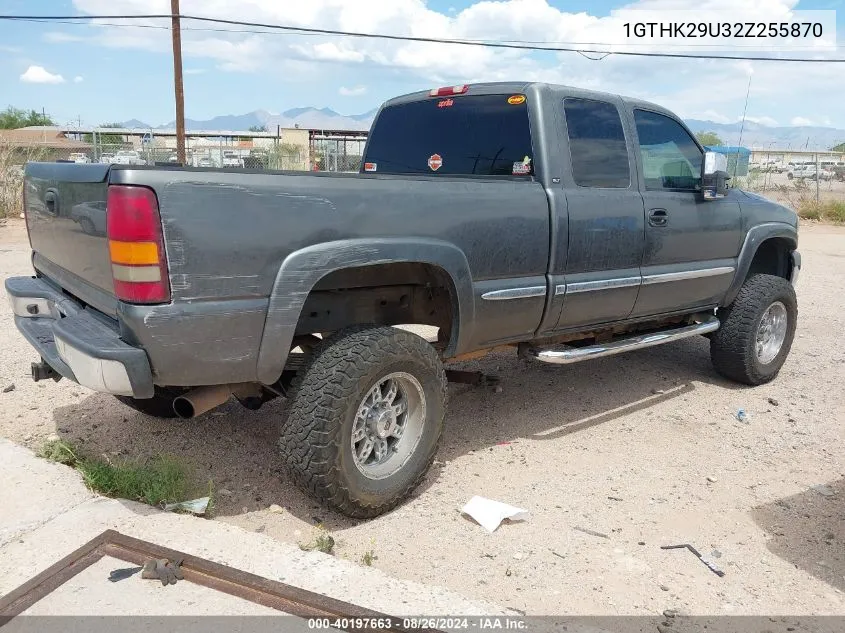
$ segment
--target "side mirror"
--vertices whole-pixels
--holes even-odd
[[[730,178],[727,168],[727,156],[716,152],[706,151],[702,162],[701,185],[704,200],[712,200],[724,198],[727,193],[727,182]]]

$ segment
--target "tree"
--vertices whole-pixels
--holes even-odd
[[[838,152],[845,152],[845,142],[843,142],[831,148],[831,151]]]
[[[101,145],[121,145],[125,142],[122,134],[106,133],[97,133],[97,142]],[[106,123],[98,126],[102,128],[122,128],[123,126],[119,123]],[[83,135],[83,141],[89,143],[94,143],[93,134],[88,133],[88,134]]]
[[[257,133],[264,132],[268,132],[268,129],[266,125],[253,125],[248,128],[248,131]]]
[[[33,110],[28,111],[10,106],[0,114],[0,128],[5,129],[13,129],[31,126],[46,126],[55,125],[54,121],[48,116]]]
[[[699,132],[695,134],[696,137],[701,144],[705,146],[723,146],[723,140],[714,132],[710,131],[708,132]]]

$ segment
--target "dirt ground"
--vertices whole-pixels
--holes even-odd
[[[217,519],[296,543],[310,540],[316,523],[323,523],[337,541],[336,554],[356,561],[372,550],[375,566],[399,577],[438,585],[533,614],[654,614],[670,608],[691,614],[845,614],[845,336],[845,228],[812,225],[801,228],[800,247],[805,265],[798,287],[800,312],[798,334],[790,357],[776,382],[752,389],[725,382],[711,369],[706,338],[699,338],[566,368],[529,364],[505,353],[462,365],[501,376],[503,391],[453,384],[444,436],[434,468],[411,500],[385,516],[366,522],[348,520],[317,506],[280,476],[274,441],[285,405],[278,400],[253,413],[233,403],[197,420],[169,422],[151,419],[67,381],[32,383],[28,371],[35,354],[14,328],[8,305],[0,306],[0,389],[14,383],[15,390],[0,394],[0,434],[34,449],[53,432],[82,445],[88,452],[135,458],[164,452],[188,460],[217,487]],[[475,493],[528,509],[529,520],[505,525],[491,535],[458,511]],[[24,224],[12,221],[0,230],[0,277],[31,272]],[[719,578],[687,550],[662,550],[660,546],[689,543],[714,560],[726,573]],[[741,407],[750,415],[744,423],[735,417]],[[281,513],[268,511],[272,503],[284,507]]]

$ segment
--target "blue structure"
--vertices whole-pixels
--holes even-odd
[[[725,155],[728,162],[728,173],[732,176],[742,177],[748,175],[749,165],[751,150],[747,148],[736,146],[704,146],[705,150],[719,153]]]

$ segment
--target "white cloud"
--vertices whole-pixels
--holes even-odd
[[[55,43],[81,42],[86,40],[85,36],[71,34],[63,32],[58,32],[52,31],[44,34],[43,39],[48,42]]]
[[[807,118],[799,116],[791,118],[790,124],[794,126],[810,126],[815,125],[813,121]]]
[[[466,46],[328,36],[310,36],[182,30],[184,57],[212,61],[221,69],[233,72],[257,72],[276,78],[292,72],[319,80],[341,65],[345,74],[358,74],[344,82],[364,81],[373,93],[400,74],[405,84],[416,82],[424,86],[508,79],[546,81],[614,92],[656,101],[686,117],[718,119],[705,113],[716,113],[721,123],[741,119],[747,82],[752,75],[750,109],[760,123],[772,125],[776,119],[787,120],[800,111],[819,121],[830,115],[841,126],[845,121],[836,104],[845,100],[845,84],[839,81],[840,65],[666,59],[612,56],[594,62],[572,53],[537,53]],[[700,48],[708,40],[627,40],[622,26],[633,9],[645,11],[637,19],[664,15],[667,10],[694,10],[701,21],[718,14],[721,23],[743,11],[753,21],[788,18],[798,6],[798,0],[632,0],[601,17],[585,11],[571,12],[551,6],[550,0],[478,0],[462,10],[437,12],[423,0],[310,0],[306,3],[271,0],[248,0],[249,21],[350,31],[440,38],[546,42],[589,49],[597,42],[614,51],[721,51],[740,45],[732,42],[720,48]],[[170,47],[169,31],[100,25],[86,30],[87,36],[102,45],[168,54]],[[73,0],[76,10],[90,14],[168,13],[168,0]],[[244,5],[220,0],[182,0],[183,13],[228,19],[244,19]],[[831,49],[815,42],[816,56],[832,56]],[[168,26],[169,20],[144,20],[148,26]],[[816,94],[827,97],[808,105],[807,96]]]
[[[64,83],[65,79],[59,74],[53,74],[46,70],[44,67],[35,65],[30,65],[24,73],[20,75],[20,80],[25,83],[56,84]]]
[[[74,77],[73,82],[76,83],[80,83],[84,81],[84,78],[80,75],[78,75]]]
[[[187,68],[189,69],[184,69],[183,72],[186,75],[198,75],[206,73],[206,69],[194,68]]]
[[[361,96],[366,94],[367,90],[366,86],[359,85],[352,87],[347,87],[343,86],[339,88],[338,93],[342,96],[350,97]]]
[[[762,125],[772,127],[778,125],[778,121],[772,117],[766,116],[749,116],[751,115],[745,117],[746,121],[748,121]],[[740,116],[739,121],[743,120]]]

